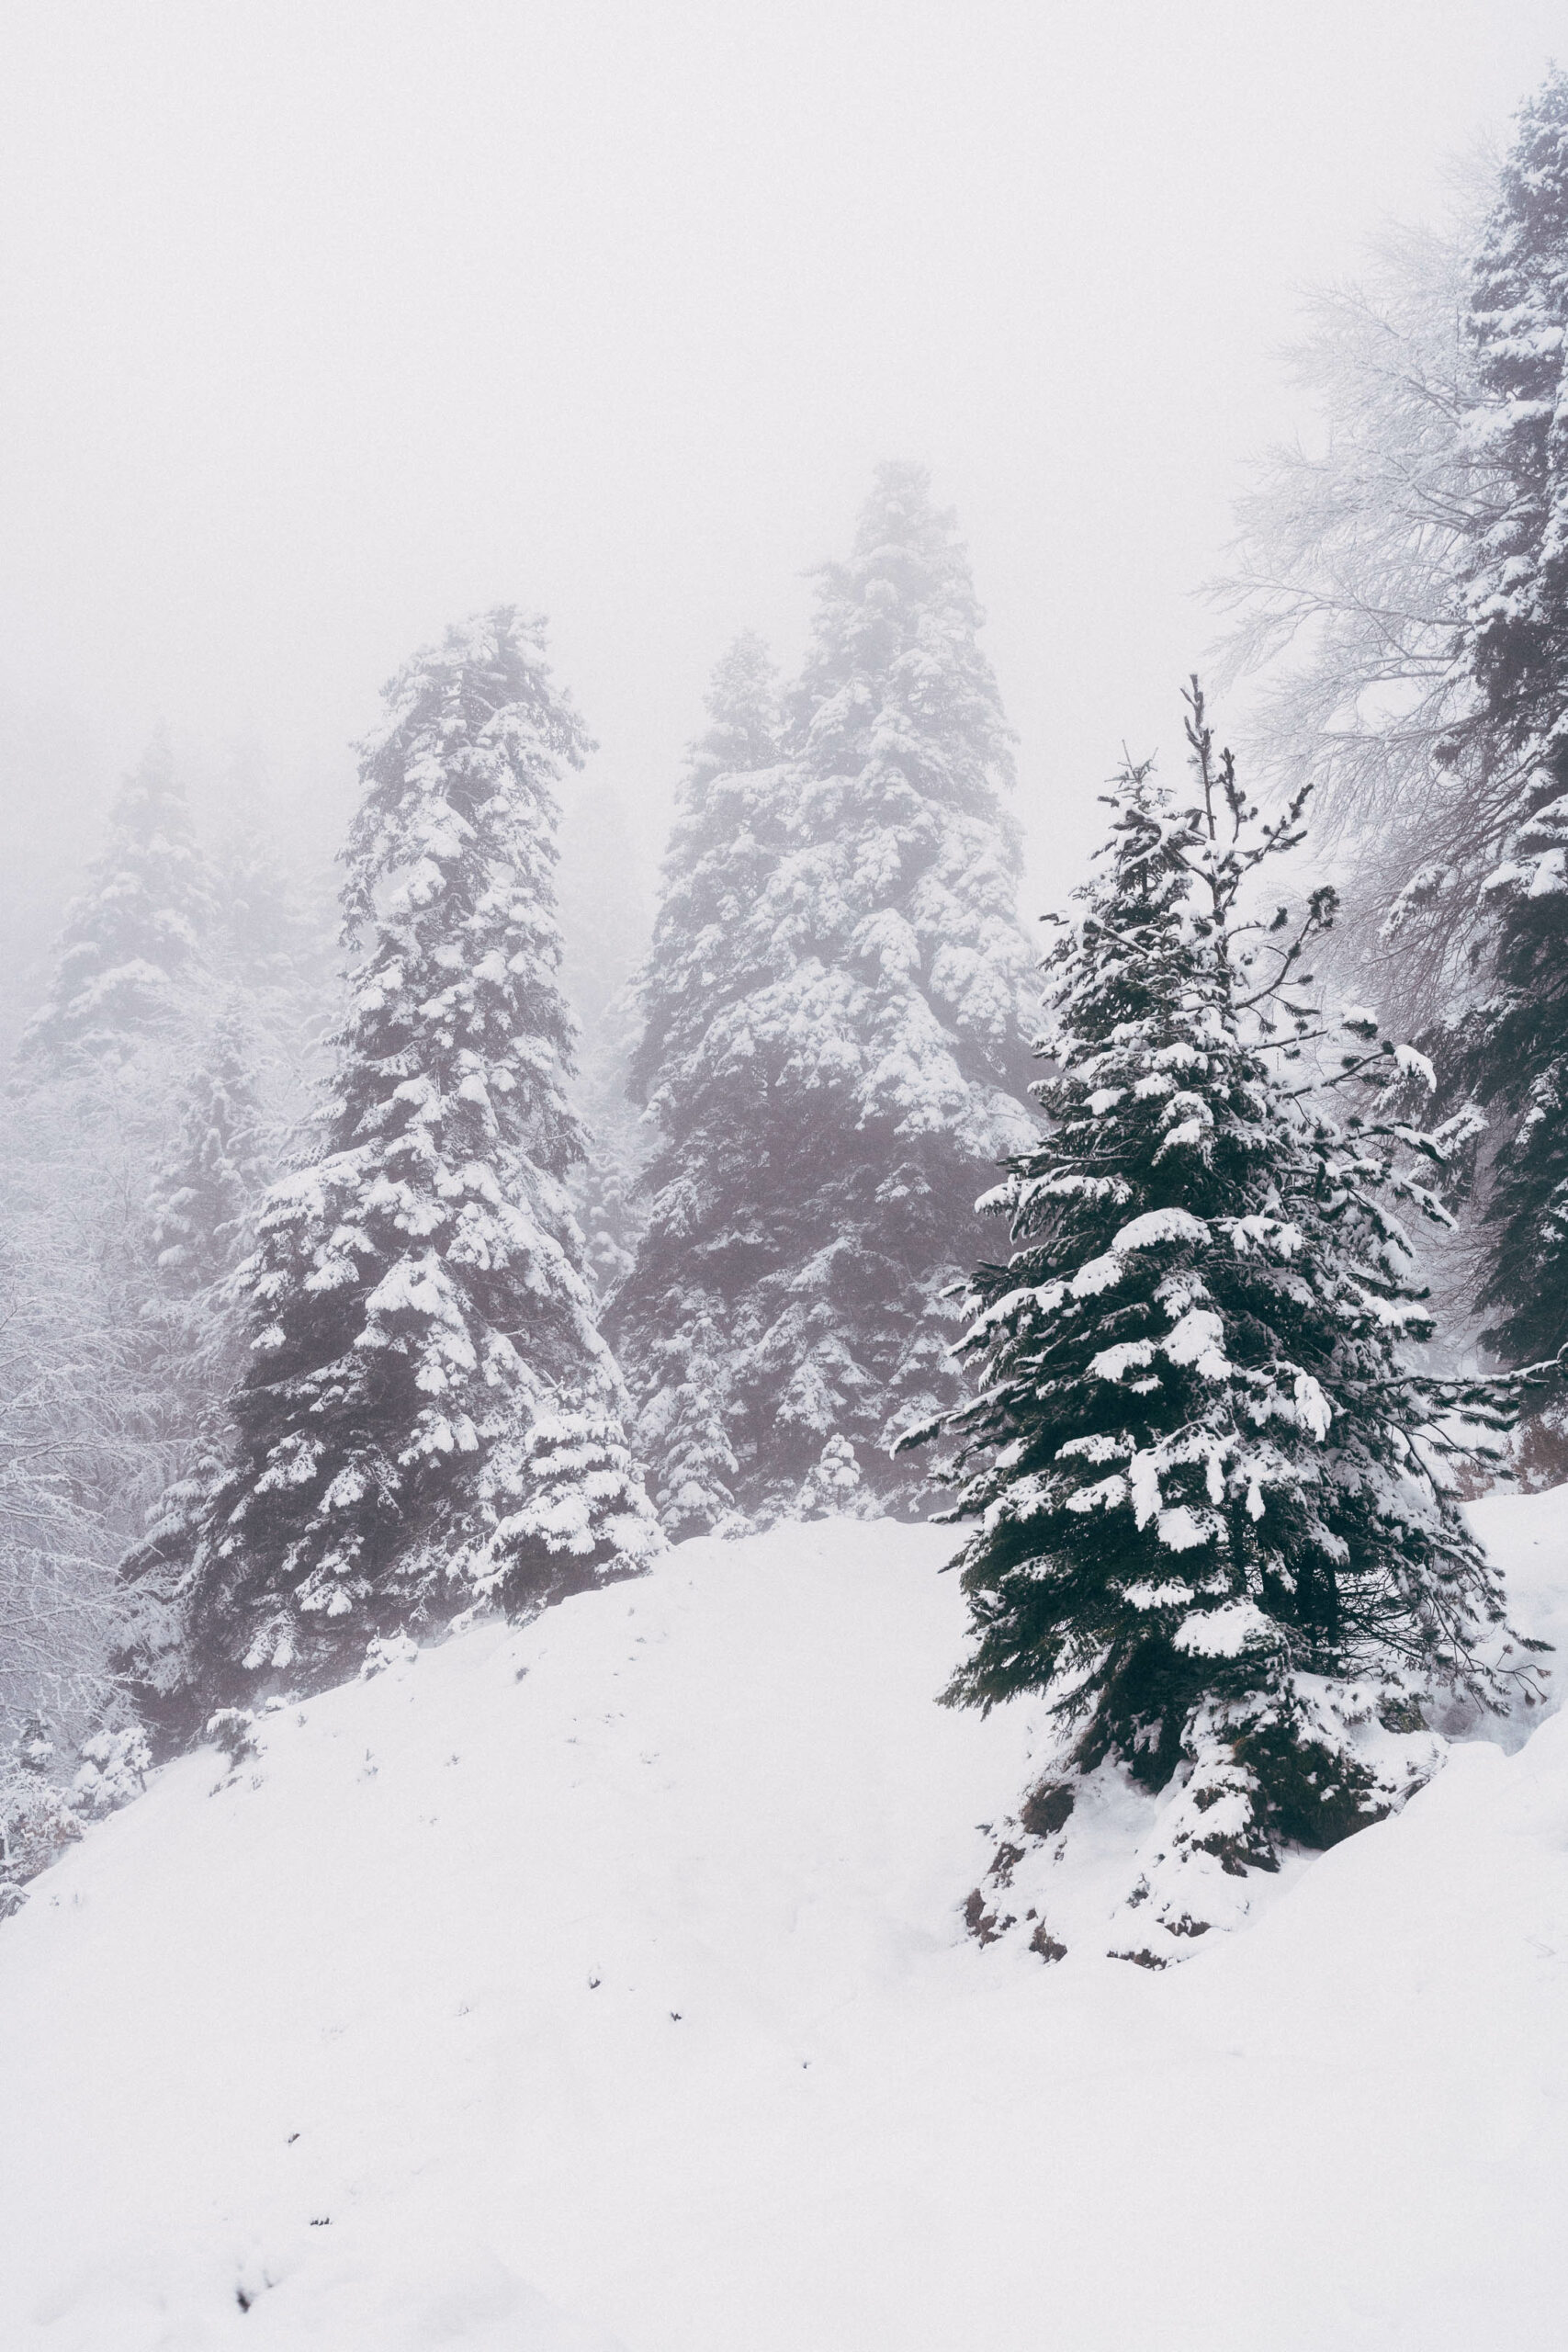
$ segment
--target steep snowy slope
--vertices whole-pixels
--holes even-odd
[[[489,1625],[265,1723],[263,1755],[231,1777],[213,1751],[179,1762],[47,1876],[0,1937],[0,2344],[6,2352],[961,2352],[1410,2351],[1557,2339],[1568,2290],[1568,1717],[1555,1716],[1517,1749],[1466,1745],[1402,1816],[1291,1872],[1261,1922],[1159,1977],[1079,1948],[1048,1969],[1015,1938],[985,1951],[964,1935],[960,1912],[1028,1771],[1030,1710],[979,1720],[931,1703],[959,1649],[962,1616],[943,1531],[836,1522],[680,1547],[650,1579],[568,1602],[521,1633]],[[1568,1497],[1481,1507],[1540,1619],[1568,1593]]]

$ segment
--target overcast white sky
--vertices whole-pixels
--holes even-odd
[[[1382,220],[1437,212],[1445,157],[1506,123],[1568,29],[1558,0],[6,0],[0,6],[0,779],[13,845],[94,799],[161,717],[193,760],[247,728],[263,741],[284,789],[319,811],[346,805],[351,738],[372,723],[385,675],[448,618],[503,597],[549,611],[559,665],[604,745],[595,765],[654,845],[710,664],[738,628],[760,627],[788,661],[804,639],[810,563],[843,548],[874,463],[919,455],[966,527],[1020,756],[1036,903],[1054,898],[1094,831],[1093,797],[1122,743],[1177,745],[1176,694],[1213,628],[1190,592],[1217,564],[1246,455],[1300,417],[1279,360],[1301,282],[1347,275]]]

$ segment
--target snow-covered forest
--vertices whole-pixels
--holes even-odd
[[[1062,551],[1032,546],[1063,628],[1025,645],[1008,606],[1010,495],[958,439],[901,456],[887,385],[838,448],[815,542],[764,532],[749,435],[663,454],[713,552],[697,602],[622,600],[615,482],[576,474],[586,569],[552,532],[490,535],[516,426],[459,432],[470,391],[440,377],[388,421],[373,503],[401,496],[390,453],[428,396],[393,594],[323,523],[301,623],[212,723],[116,684],[124,658],[67,630],[81,700],[0,687],[9,854],[0,1131],[0,2079],[7,2085],[0,2345],[108,2352],[216,2345],[681,2352],[1178,2345],[1328,2352],[1551,2339],[1563,2300],[1568,1596],[1568,81],[1522,23],[1495,122],[1455,97],[1468,154],[1425,136],[1426,215],[1392,229],[1370,203],[1337,276],[1293,287],[1262,449],[1213,410],[1219,525],[1183,533],[1158,627]],[[1114,449],[1111,395],[1090,472],[1131,467],[1156,536],[1168,462]],[[343,758],[301,686],[327,647],[355,741]],[[1301,61],[1283,33],[1229,69],[1277,96]],[[1131,582],[1140,549],[1094,482],[1084,513]],[[429,469],[476,503],[442,539],[421,501]],[[446,86],[416,8],[389,52]],[[628,307],[592,366],[619,379],[637,348]],[[911,52],[937,79],[949,36],[914,10]],[[964,51],[953,104],[972,107],[1001,69]],[[466,301],[475,256],[441,248],[433,280]],[[475,187],[509,186],[482,106]],[[1092,55],[1019,51],[1098,93]],[[778,576],[730,594],[750,529]],[[244,44],[175,66],[214,93]],[[76,61],[125,38],[89,10]],[[584,89],[604,62],[551,25]],[[931,165],[967,189],[983,140]],[[482,15],[505,84],[516,26]],[[344,182],[308,220],[347,235]],[[350,664],[377,613],[410,625]]]

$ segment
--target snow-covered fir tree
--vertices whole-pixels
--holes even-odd
[[[562,815],[560,915],[563,944],[562,982],[581,1036],[573,1099],[585,1128],[586,1158],[572,1176],[572,1202],[586,1241],[588,1272],[602,1309],[630,1272],[648,1206],[640,1178],[650,1151],[648,1132],[626,1090],[639,1026],[633,983],[647,946],[651,912],[625,805],[611,788],[603,786],[575,797]]]
[[[1405,1344],[1431,1335],[1400,1207],[1441,1220],[1446,1213],[1406,1167],[1441,1145],[1373,1114],[1332,1114],[1336,1093],[1401,1068],[1419,1083],[1420,1058],[1377,1043],[1375,1020],[1352,1012],[1336,1069],[1302,1082],[1325,1030],[1306,996],[1302,953],[1332,918],[1332,893],[1314,892],[1299,919],[1248,920],[1258,867],[1301,841],[1300,803],[1280,825],[1258,825],[1194,697],[1190,727],[1198,794],[1178,806],[1144,767],[1128,771],[1111,796],[1111,840],[1051,968],[1044,1139],[1016,1161],[992,1205],[1010,1218],[1015,1255],[975,1277],[976,1317],[963,1344],[980,1388],[948,1425],[964,1448],[958,1515],[979,1521],[960,1556],[975,1638],[948,1698],[987,1707],[1018,1691],[1044,1691],[1065,1736],[1055,1784],[1023,1824],[1054,1837],[1097,1770],[1181,1794],[1113,1932],[1134,1957],[1158,1962],[1218,1917],[1231,1881],[1276,1865],[1282,1844],[1325,1847],[1396,1805],[1423,1765],[1421,1704],[1433,1687],[1456,1686],[1486,1702],[1500,1686],[1481,1645],[1501,1640],[1500,1585],[1442,1476],[1463,1414],[1495,1444],[1508,1413],[1495,1389],[1440,1384],[1408,1369]]]
[[[81,1062],[120,1057],[150,1033],[167,1029],[187,1012],[190,990],[200,979],[204,944],[213,918],[212,880],[193,831],[185,792],[175,776],[168,743],[161,737],[153,741],[135,772],[124,779],[110,810],[107,842],[88,872],[86,887],[69,910],[57,950],[50,997],[25,1030],[19,1049],[24,1074],[34,1077]]]
[[[344,940],[358,952],[316,1160],[268,1193],[244,1283],[253,1363],[233,1398],[230,1456],[220,1474],[172,1498],[170,1516],[129,1563],[130,1575],[178,1591],[177,1639],[167,1648],[148,1635],[133,1666],[151,1712],[189,1724],[209,1707],[344,1675],[375,1639],[435,1625],[485,1598],[513,1609],[646,1562],[661,1539],[623,1438],[620,1377],[596,1329],[565,1183],[581,1141],[566,1097],[572,1035],[560,992],[554,888],[556,785],[563,764],[581,765],[587,738],[544,659],[542,626],[503,607],[454,628],[392,679],[386,726],[363,750],[361,803],[345,849]]]
[[[255,1080],[255,1041],[241,1003],[232,996],[220,1013],[185,1092],[179,1129],[155,1176],[148,1201],[149,1238],[159,1279],[171,1295],[188,1299],[211,1291],[230,1275],[248,1252],[250,1219],[271,1173],[269,1143]]]
[[[1550,757],[1568,736],[1568,412],[1562,393],[1568,376],[1568,72],[1555,67],[1521,110],[1472,273],[1469,314],[1479,393],[1467,429],[1492,486],[1490,522],[1476,548],[1469,582],[1469,667],[1517,746],[1535,758]]]
[[[688,847],[712,831],[708,805],[714,787],[722,777],[756,774],[775,764],[780,757],[783,722],[780,673],[768,644],[757,632],[747,630],[738,635],[716,665],[704,704],[709,724],[691,746],[677,821],[671,840],[665,923],[675,922]]]
[[[1247,663],[1290,650],[1254,729],[1275,776],[1317,781],[1321,813],[1338,838],[1350,920],[1337,928],[1333,963],[1354,989],[1392,1003],[1433,1056],[1444,1107],[1480,1110],[1460,1233],[1434,1261],[1462,1346],[1483,1340],[1516,1363],[1555,1350],[1568,1336],[1568,1160],[1561,1143],[1568,1076],[1562,1055],[1568,992],[1564,883],[1568,761],[1568,76],[1555,67],[1522,108],[1502,165],[1471,170],[1458,218],[1442,235],[1406,234],[1385,247],[1371,282],[1320,296],[1302,365],[1332,428],[1324,450],[1273,452],[1258,492],[1241,505],[1243,566],[1221,593],[1246,613],[1234,650]],[[1566,1464],[1560,1400],[1530,1421],[1525,1450],[1558,1477]]]
[[[879,471],[847,562],[823,568],[811,648],[773,763],[723,771],[737,744],[762,763],[773,749],[768,682],[753,648],[740,647],[715,686],[713,734],[698,752],[675,834],[648,989],[648,1035],[636,1070],[665,1136],[650,1230],[615,1313],[654,1458],[736,1460],[734,1478],[715,1475],[709,1508],[722,1510],[727,1488],[747,1514],[819,1510],[852,1459],[868,1504],[909,1502],[920,1481],[889,1456],[897,1435],[956,1393],[942,1295],[972,1251],[974,1199],[990,1165],[1028,1137],[1023,1009],[1032,958],[1017,921],[1018,832],[1005,805],[1012,758],[995,680],[976,640],[981,616],[953,516],[933,507],[924,469],[891,464]],[[727,1338],[723,1394],[701,1390],[669,1338],[708,1318]]]
[[[276,1141],[259,1095],[256,1035],[240,1002],[231,998],[218,1015],[184,1092],[178,1126],[156,1170],[146,1205],[146,1232],[152,1278],[142,1305],[145,1363],[178,1411],[181,1431],[164,1466],[164,1484],[176,1469],[182,1481],[218,1444],[224,1403],[243,1365],[244,1341],[235,1276],[254,1244],[255,1213],[276,1168]]]
[[[210,867],[193,834],[182,792],[160,742],[118,797],[106,848],[69,920],[55,983],[22,1048],[0,1136],[5,1220],[21,1268],[4,1385],[17,1373],[28,1454],[56,1465],[41,1521],[15,1522],[0,1491],[0,1607],[8,1667],[0,1681],[43,1700],[70,1739],[97,1722],[118,1597],[113,1567],[167,1490],[209,1456],[220,1406],[239,1367],[237,1314],[224,1284],[248,1244],[240,1193],[254,1201],[276,1165],[267,1146],[299,1102],[293,1035],[311,1017],[237,952],[222,872]],[[51,1441],[39,1447],[39,1379],[51,1396]],[[253,899],[256,944],[266,917]],[[224,977],[236,984],[225,1012]]]
[[[651,947],[637,986],[643,1027],[630,1063],[628,1091],[657,1117],[663,1142],[646,1180],[652,1207],[633,1265],[613,1305],[609,1322],[638,1407],[636,1441],[652,1470],[661,1521],[674,1537],[743,1524],[736,1504],[742,1406],[735,1377],[739,1352],[730,1311],[756,1256],[760,1169],[745,1165],[765,1127],[761,1072],[716,1057],[714,1033],[759,980],[758,910],[786,839],[787,784],[780,763],[778,670],[761,639],[741,635],[716,665],[705,701],[709,726],[692,745],[678,799]]]
[[[331,934],[321,936],[276,841],[252,821],[234,823],[220,842],[215,861],[215,888],[222,961],[231,983],[260,997],[299,989],[302,977],[318,983],[324,978]]]
[[[84,1732],[108,1694],[103,1671],[114,1623],[114,1535],[107,1509],[122,1466],[115,1457],[124,1427],[118,1405],[131,1370],[93,1314],[96,1285],[79,1250],[64,1247],[57,1223],[26,1212],[4,1151],[0,1153],[0,1749],[9,1727],[42,1703],[74,1734]]]
[[[705,704],[710,724],[690,748],[662,875],[662,888],[652,943],[637,986],[644,1029],[631,1065],[636,1097],[674,1118],[670,1089],[699,1055],[716,1011],[755,978],[750,921],[786,842],[787,799],[779,770],[781,721],[777,669],[762,639],[749,632],[738,638],[716,667]]]
[[[1568,74],[1555,69],[1522,111],[1474,273],[1470,313],[1481,393],[1468,430],[1489,484],[1493,520],[1474,548],[1461,652],[1492,732],[1495,769],[1510,783],[1516,814],[1479,888],[1484,991],[1442,1042],[1441,1063],[1489,1114],[1498,1132],[1484,1218],[1489,1240],[1482,1302],[1496,1317],[1488,1338],[1514,1363],[1557,1351],[1568,1339]]]

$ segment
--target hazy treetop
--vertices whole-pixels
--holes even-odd
[[[878,460],[918,458],[963,520],[1002,693],[1020,736],[1021,808],[1042,889],[1094,839],[1094,796],[1126,738],[1137,753],[1177,743],[1179,690],[1213,627],[1188,594],[1217,566],[1246,451],[1295,427],[1303,404],[1277,363],[1303,282],[1346,276],[1381,222],[1440,208],[1444,157],[1505,125],[1562,34],[1556,0],[1325,0],[1309,11],[1190,0],[1179,9],[792,0],[525,9],[511,0],[118,6],[13,7],[0,30],[7,380],[0,427],[0,787],[44,865],[164,717],[182,762],[254,728],[299,822],[346,809],[353,756],[391,662],[457,613],[513,599],[551,613],[553,648],[651,861],[714,660],[739,628],[757,628],[793,669],[810,611],[805,571],[838,547]]]

